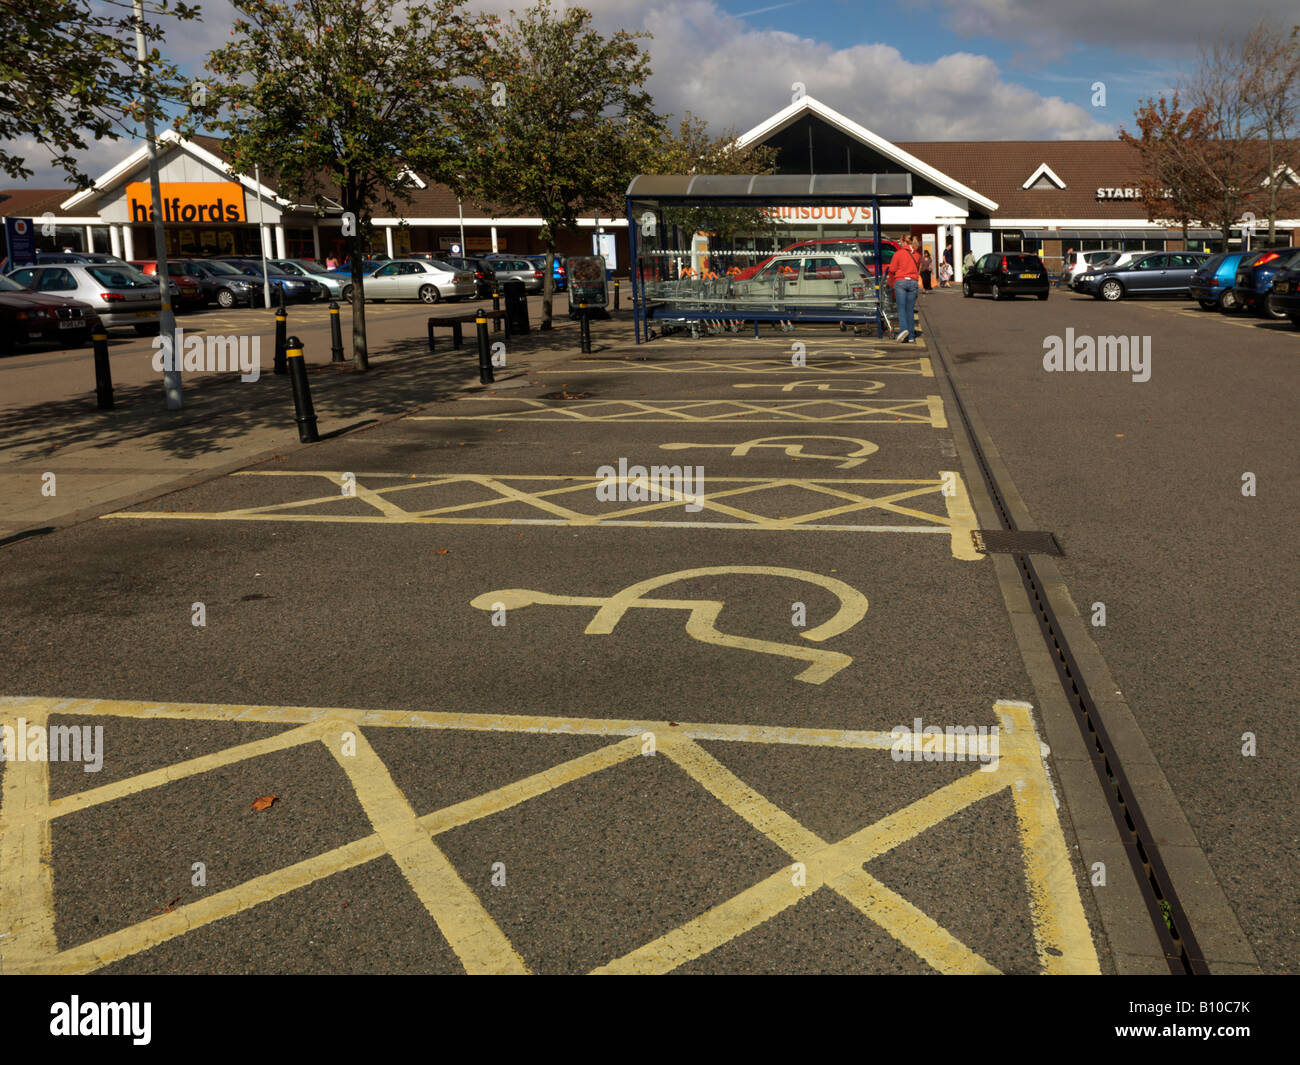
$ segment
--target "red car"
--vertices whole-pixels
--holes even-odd
[[[206,306],[207,300],[199,282],[193,278],[173,270],[169,270],[169,279],[174,286],[179,298],[179,310]],[[144,260],[142,261],[131,261],[130,265],[134,266],[142,272],[150,276],[155,276],[157,272],[157,261]]]
[[[848,238],[824,238],[796,243],[764,259],[755,265],[741,270],[735,276],[735,280],[749,280],[778,254],[828,252],[845,252],[861,256],[874,269],[875,243],[872,239]],[[881,238],[881,270],[885,269],[894,253],[899,247],[899,243],[887,238]]]
[[[38,340],[57,341],[63,344],[84,344],[90,341],[93,330],[101,327],[99,318],[89,304],[52,293],[39,293],[18,284],[7,277],[0,276],[0,356],[13,354],[16,343]]]

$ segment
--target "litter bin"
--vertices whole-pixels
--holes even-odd
[[[523,281],[518,279],[508,279],[501,285],[505,303],[504,307],[507,327],[507,331],[514,336],[528,334],[530,330],[527,297]]]

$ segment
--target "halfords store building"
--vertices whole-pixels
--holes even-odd
[[[1027,251],[1039,253],[1053,270],[1066,248],[1183,249],[1183,232],[1147,221],[1139,199],[1137,151],[1118,141],[890,142],[811,97],[803,97],[744,134],[741,141],[776,148],[779,173],[911,173],[913,193],[911,206],[881,208],[882,235],[917,234],[938,253],[952,237],[958,266],[965,251]],[[341,205],[326,201],[323,207],[297,203],[269,178],[229,172],[219,139],[198,136],[188,140],[169,130],[161,136],[160,166],[166,237],[169,255],[259,254],[319,259],[342,254]],[[0,216],[24,216],[39,221],[39,247],[112,252],[130,260],[154,257],[145,151],[143,146],[101,177],[93,188],[77,194],[66,190],[14,190],[0,193]],[[545,250],[537,238],[542,219],[522,217],[458,196],[444,186],[418,180],[402,217],[376,217],[372,252],[395,256],[414,251],[450,255],[458,244],[467,256],[496,251],[526,254]],[[871,220],[860,207],[831,205],[772,210],[783,241],[870,235]],[[590,253],[595,235],[620,272],[627,269],[626,219],[590,216],[558,241],[561,254]],[[1188,234],[1192,249],[1215,249],[1220,233],[1198,228]],[[1279,239],[1300,244],[1300,217],[1279,220]],[[773,242],[770,235],[737,239],[736,249],[766,250]],[[1296,160],[1281,179],[1300,191]]]

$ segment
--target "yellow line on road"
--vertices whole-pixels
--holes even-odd
[[[50,827],[47,820],[31,817],[48,803],[49,787],[48,760],[27,760],[28,751],[37,750],[30,742],[26,751],[19,748],[25,740],[23,727],[45,729],[49,710],[45,700],[32,700],[15,708],[14,713],[0,713],[0,725],[6,729],[6,754],[0,798],[0,927],[0,973],[14,972],[56,950]]]

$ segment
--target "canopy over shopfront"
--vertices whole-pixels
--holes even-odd
[[[884,206],[909,206],[912,201],[912,174],[786,174],[764,175],[638,175],[626,191],[637,343],[650,338],[649,319],[682,323],[725,322],[734,328],[741,322],[773,322],[813,321],[875,324],[879,333],[883,327],[883,309],[878,280],[887,264],[880,232],[881,211]],[[737,278],[739,261],[759,257],[750,244],[738,249],[732,237],[762,231],[776,250],[789,235],[791,218],[783,209],[808,210],[806,217],[852,218],[852,235],[870,250],[866,272],[861,270],[864,253],[859,246],[820,251],[797,260],[796,272],[814,269],[818,272],[794,281]]]

